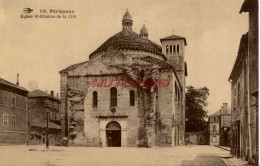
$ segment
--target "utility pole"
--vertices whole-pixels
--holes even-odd
[[[49,149],[49,142],[48,129],[49,113],[48,111],[47,114],[47,122],[46,135],[46,149]]]
[[[45,111],[46,109],[46,113],[45,113],[47,117],[46,118],[46,149],[49,149],[49,141],[48,130],[49,126],[48,128],[49,122],[49,104],[47,101],[46,105],[45,109],[46,107]]]

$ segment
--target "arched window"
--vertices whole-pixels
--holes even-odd
[[[174,45],[173,48],[173,52],[176,53],[176,45]]]
[[[141,70],[140,75],[140,77],[142,80],[145,74],[144,70]]]
[[[135,106],[135,92],[136,91],[132,90],[130,92],[130,106]]]
[[[93,94],[93,107],[97,107],[98,105],[98,95],[97,91],[94,91]]]
[[[117,105],[117,89],[114,87],[113,86],[110,90],[110,106],[112,107],[116,107]]]
[[[166,49],[166,54],[168,54],[169,53],[169,49],[167,44]]]
[[[172,54],[172,45],[170,45],[170,54]]]
[[[177,54],[179,54],[179,45],[177,45]]]

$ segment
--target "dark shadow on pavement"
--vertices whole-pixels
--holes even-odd
[[[221,161],[221,158],[216,154],[210,154],[212,155],[204,154],[200,154],[193,160],[185,160],[182,162],[182,166],[226,166],[226,165],[222,159]]]

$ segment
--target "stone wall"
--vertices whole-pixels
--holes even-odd
[[[178,128],[179,124],[180,117],[180,113],[181,109],[179,108],[180,104],[176,104],[175,102],[175,81],[177,82],[176,77],[175,78],[171,71],[166,71],[161,73],[161,78],[164,79],[170,79],[171,81],[168,87],[159,87],[158,90],[158,101],[159,105],[158,112],[159,121],[158,125],[157,142],[158,146],[172,146],[174,143],[172,139],[172,133],[174,129],[175,132],[175,128]],[[179,136],[178,131],[175,133],[177,136],[175,139],[179,140]],[[178,122],[177,123],[177,124],[173,130],[173,127],[176,123],[174,125],[174,121]],[[176,102],[181,102],[179,101],[176,100]],[[178,88],[180,88],[179,86],[178,84]],[[175,115],[174,117],[174,113],[176,113]]]
[[[119,119],[122,117],[128,117],[127,122],[128,129],[127,132],[127,142],[128,146],[138,146],[138,129],[140,121],[138,110],[137,90],[131,87],[127,88],[121,86],[117,87],[118,100],[116,110],[114,114],[111,112],[110,103],[110,87],[92,87],[92,84],[96,78],[98,80],[104,79],[108,80],[112,79],[117,80],[124,78],[123,76],[96,76],[94,77],[90,76],[88,77],[69,77],[68,80],[68,107],[70,111],[69,117],[72,119],[70,122],[75,122],[76,124],[74,129],[72,130],[76,132],[76,136],[73,140],[73,143],[78,144],[82,144],[88,146],[98,146],[99,135],[100,125],[100,118],[105,117],[109,117],[113,116],[115,119]],[[92,106],[92,96],[94,90],[98,93],[98,107],[96,108]],[[130,99],[129,94],[130,90],[135,90],[136,99],[135,100],[135,106],[130,106]]]
[[[191,144],[195,145],[193,144],[198,145],[206,145],[207,141],[206,134],[205,132],[186,132],[185,135],[185,145]]]
[[[247,90],[248,86],[247,79],[247,71],[246,56],[243,56],[243,57],[237,69],[237,72],[232,80],[232,84],[231,89],[232,91],[231,96],[231,126],[232,136],[233,140],[231,140],[231,151],[234,152],[235,148],[233,143],[232,142],[235,138],[235,131],[232,130],[232,126],[236,126],[235,125],[238,120],[240,123],[240,134],[240,138],[238,138],[240,146],[239,150],[241,153],[239,157],[243,157],[245,160],[249,154],[248,153],[249,144],[248,133],[248,97]],[[238,103],[238,100],[238,82],[240,85],[240,99]]]
[[[175,97],[175,81],[180,93],[182,93],[180,84],[177,79],[173,69],[163,69],[147,68],[141,67],[136,64],[132,67],[131,58],[127,57],[123,54],[114,50],[108,50],[108,52],[113,52],[113,57],[106,54],[102,54],[94,59],[66,72],[61,73],[61,109],[63,118],[62,127],[62,133],[68,131],[68,135],[71,139],[73,144],[85,146],[98,146],[100,137],[105,145],[107,139],[104,135],[104,129],[102,129],[101,124],[110,119],[117,122],[126,120],[126,127],[125,136],[121,135],[126,140],[122,140],[122,146],[146,147],[161,146],[172,146],[172,143],[177,139],[179,144],[180,135],[184,135],[183,126],[181,124],[184,113],[183,100],[183,95],[179,98],[176,105]],[[115,84],[109,85],[109,81],[113,79],[115,80],[126,79],[140,79],[144,80],[155,79],[170,79],[170,85],[166,87],[154,87],[150,88],[142,87],[123,87],[121,82],[117,88],[117,106],[113,108],[110,107],[110,88],[115,86]],[[135,90],[135,106],[130,106],[130,99],[129,94],[130,90]],[[94,90],[98,95],[98,106],[93,106],[93,94]],[[99,82],[101,80],[108,80],[105,83],[108,87],[100,87],[98,82],[93,87],[92,85],[95,81]],[[176,112],[176,119],[174,115]]]
[[[34,127],[30,127],[29,129],[28,140],[28,144],[31,145],[41,145],[46,143],[46,130],[43,128]],[[49,140],[49,145],[61,145],[61,131],[59,130],[54,129],[50,129],[48,130]]]
[[[178,123],[179,125],[177,129],[177,130],[180,134],[179,140],[181,140],[181,142],[179,143],[184,145],[185,134],[184,136],[185,130],[185,103],[186,83],[185,77],[186,77],[185,73],[187,72],[185,66],[185,44],[183,39],[179,39],[181,40],[167,40],[162,42],[162,53],[164,53],[165,54],[167,58],[167,62],[172,65],[173,65],[182,89],[181,94],[182,101],[181,103],[180,110],[178,113],[180,118]],[[179,54],[175,53],[171,54],[166,54],[166,48],[167,44],[168,46],[173,45],[179,45],[179,49],[180,48]],[[170,50],[170,46],[168,49]]]
[[[17,144],[26,144],[27,137],[27,133],[25,132],[1,132],[0,130],[0,145],[4,145]]]
[[[6,91],[0,89],[0,139],[0,143],[15,144],[26,144],[27,132],[27,126],[26,121],[27,121],[26,117],[27,113],[27,97],[21,95]],[[3,115],[7,115],[7,125],[4,125],[3,120]],[[12,97],[16,96],[16,102],[15,107],[12,102]],[[12,118],[15,117],[14,125],[12,122]]]
[[[258,39],[259,35],[258,33],[259,29],[258,24],[259,23],[258,18],[258,1],[254,0],[255,1],[252,1],[250,5],[249,18],[249,30],[248,34],[249,52],[249,77],[250,85],[249,83],[250,103],[251,106],[250,111],[250,124],[251,136],[251,146],[250,151],[251,149],[250,155],[250,159],[253,158],[258,158],[258,156],[254,156],[259,153],[259,149],[257,147],[259,146],[258,141],[258,129],[259,131],[258,122],[258,105],[256,108],[256,104],[258,104],[258,98],[252,96],[252,93],[257,92],[258,94],[259,85],[258,70],[259,72],[258,63],[258,58],[259,54],[258,50],[259,44]]]

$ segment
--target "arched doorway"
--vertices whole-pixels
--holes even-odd
[[[119,123],[115,121],[111,121],[113,122],[109,122],[106,126],[106,130],[107,144],[108,147],[120,147],[121,145],[121,127]]]

